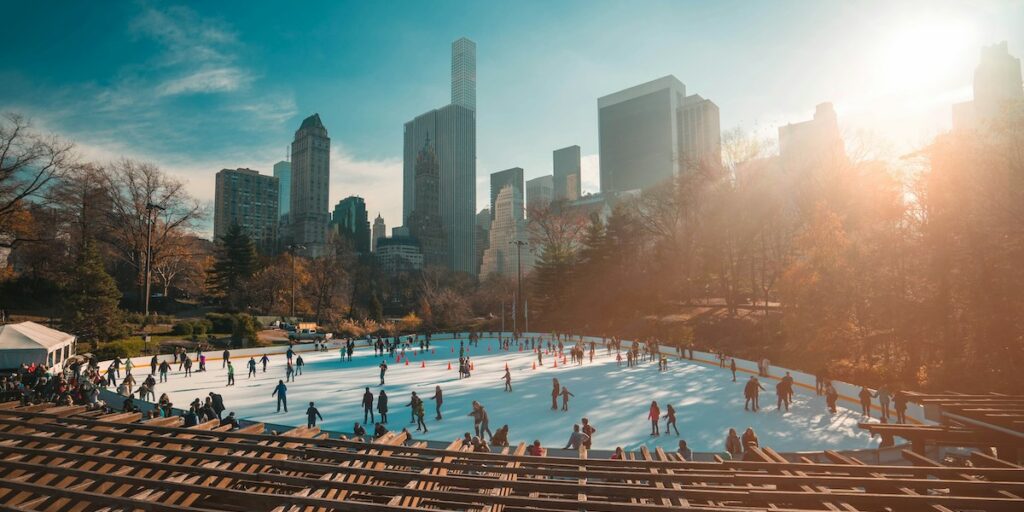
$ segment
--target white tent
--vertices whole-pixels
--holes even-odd
[[[45,364],[50,367],[62,364],[67,358],[75,353],[76,339],[74,335],[46,327],[30,321],[13,324],[0,325],[0,369],[14,369],[23,364]]]

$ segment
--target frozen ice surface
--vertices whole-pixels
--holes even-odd
[[[376,397],[383,388],[389,397],[389,429],[409,428],[415,438],[450,441],[473,429],[470,401],[477,400],[487,408],[492,432],[508,423],[511,443],[539,439],[544,447],[563,448],[575,423],[586,416],[596,428],[593,449],[659,447],[674,451],[681,438],[696,452],[722,452],[727,430],[734,427],[740,435],[749,425],[757,432],[761,445],[780,451],[845,450],[877,447],[878,440],[857,427],[860,413],[840,406],[838,414],[828,414],[823,398],[798,387],[789,413],[775,410],[774,380],[762,378],[761,412],[744,412],[742,387],[748,376],[740,373],[733,384],[729,370],[671,357],[668,371],[659,372],[653,360],[632,368],[617,367],[614,350],[610,357],[599,343],[592,363],[552,367],[553,357],[545,354],[543,366],[532,369],[537,355],[527,350],[500,351],[495,338],[485,338],[469,351],[475,368],[470,379],[457,379],[459,340],[435,339],[431,345],[434,353],[408,352],[409,365],[387,358],[386,386],[379,386],[379,358],[360,340],[351,362],[341,362],[337,347],[327,352],[303,352],[304,373],[287,384],[289,412],[276,413],[276,399],[271,396],[277,381],[285,378],[285,355],[271,355],[266,374],[258,366],[256,378],[247,378],[247,357],[233,356],[237,385],[226,387],[226,371],[219,360],[207,362],[208,371],[186,378],[173,367],[167,383],[158,383],[155,394],[166,393],[179,409],[212,390],[222,394],[228,411],[234,411],[238,417],[268,423],[299,426],[306,424],[305,411],[312,400],[325,419],[318,426],[329,431],[351,432],[354,422],[363,422],[361,399],[367,385]],[[675,406],[680,436],[665,433],[651,438],[647,414],[652,399],[657,401],[664,415],[667,403]],[[428,434],[417,433],[410,421],[409,397],[413,390],[424,399]],[[552,378],[556,378],[574,394],[567,412],[551,410]],[[444,393],[443,420],[434,420],[433,386],[440,385]],[[504,392],[503,377],[506,362],[511,370],[513,392]]]

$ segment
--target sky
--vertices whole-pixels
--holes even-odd
[[[212,203],[216,171],[247,166],[268,174],[285,153],[303,117],[319,112],[332,140],[330,205],[351,194],[365,197],[371,217],[380,212],[391,229],[401,217],[402,124],[450,101],[450,43],[463,35],[477,42],[477,205],[486,206],[489,173],[521,166],[527,179],[551,173],[552,150],[576,143],[583,149],[583,191],[598,191],[597,97],[670,74],[720,107],[722,129],[738,128],[775,139],[778,125],[810,119],[816,103],[833,101],[847,139],[878,142],[896,153],[913,150],[950,127],[950,104],[971,98],[971,80],[981,46],[1007,40],[1012,55],[1024,56],[1024,1],[646,1],[380,2],[306,1],[299,3],[242,1],[196,2],[66,2],[1,0],[7,23],[0,33],[0,110],[23,113],[38,127],[75,141],[85,158],[103,161],[126,157],[151,161],[183,181],[194,196]]]

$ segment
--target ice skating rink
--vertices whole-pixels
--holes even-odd
[[[300,352],[306,365],[296,381],[287,383],[289,412],[276,412],[276,399],[270,396],[279,379],[285,379],[286,356],[272,354],[265,374],[258,365],[256,378],[247,378],[248,356],[232,356],[237,385],[226,387],[226,371],[219,360],[208,361],[208,371],[185,378],[173,364],[168,383],[158,383],[155,395],[167,393],[176,408],[186,408],[194,398],[204,398],[211,390],[222,394],[227,408],[240,418],[276,424],[305,426],[307,402],[314,401],[325,420],[318,425],[327,431],[352,432],[353,422],[363,422],[361,399],[367,385],[376,397],[383,388],[389,397],[389,429],[409,428],[415,438],[448,441],[473,431],[470,402],[476,399],[487,408],[492,432],[508,423],[510,443],[539,439],[544,447],[563,448],[575,423],[586,416],[597,429],[593,449],[657,447],[673,451],[681,438],[696,452],[721,452],[729,427],[741,434],[749,425],[757,432],[761,444],[779,451],[875,448],[879,441],[857,427],[862,415],[841,399],[838,414],[828,414],[823,398],[799,386],[789,413],[775,410],[775,379],[762,379],[761,412],[744,412],[742,386],[750,374],[739,372],[733,384],[729,370],[670,357],[668,372],[659,372],[653,360],[631,368],[617,366],[614,352],[609,356],[599,342],[593,363],[551,366],[555,359],[545,354],[543,366],[532,369],[537,355],[526,350],[500,351],[495,338],[482,338],[478,347],[469,348],[474,368],[471,378],[458,379],[459,340],[437,336],[431,345],[434,353],[407,352],[409,365],[389,357],[385,387],[378,386],[380,360],[364,340],[358,342],[352,362],[342,362],[336,345],[327,352]],[[647,414],[652,399],[657,401],[664,415],[667,403],[675,406],[680,433],[651,437]],[[424,399],[429,434],[417,433],[410,421],[409,395],[413,390]],[[550,409],[553,377],[573,393],[568,412]],[[444,393],[443,420],[434,420],[433,386],[440,385]],[[504,392],[502,378],[506,362],[511,370],[513,392]],[[207,357],[219,357],[220,353],[210,351]]]

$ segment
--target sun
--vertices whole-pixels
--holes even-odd
[[[877,81],[890,92],[929,91],[939,86],[952,75],[962,73],[964,65],[978,52],[973,26],[958,20],[943,20],[925,20],[913,21],[896,27],[888,37],[883,37],[876,58],[879,63]]]

